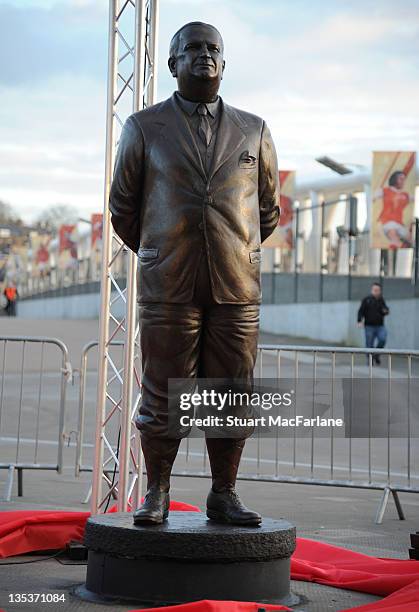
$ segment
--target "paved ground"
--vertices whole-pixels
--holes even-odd
[[[381,525],[375,525],[373,520],[381,495],[380,491],[319,486],[241,481],[238,487],[245,502],[255,507],[265,515],[277,518],[284,517],[296,524],[299,536],[315,539],[380,557],[408,558],[409,533],[419,529],[419,498],[412,494],[401,494],[400,498],[406,515],[406,521],[399,521],[391,499]],[[15,350],[4,378],[6,385],[3,390],[4,410],[0,422],[0,462],[12,461],[15,456],[17,423],[16,400],[22,391],[23,404],[20,416],[21,459],[30,459],[36,450],[39,461],[54,463],[57,454],[56,431],[59,362],[57,356],[45,355],[45,376],[38,428],[40,442],[35,450],[34,426],[38,412],[38,394],[37,364],[26,354],[29,368],[22,388],[19,376],[20,353]],[[84,582],[85,565],[64,565],[55,558],[21,566],[5,565],[0,569],[0,609],[36,611],[47,610],[109,610],[104,606],[80,602],[71,595],[72,586]],[[74,475],[75,450],[73,433],[64,452],[64,470],[61,476],[54,472],[24,471],[22,498],[17,497],[16,481],[13,486],[11,502],[2,502],[1,510],[49,508],[88,510],[82,502],[88,492],[90,475],[84,472],[78,479]],[[268,440],[250,440],[242,470],[246,473],[267,475],[309,475],[311,466],[311,439],[300,440],[295,446],[293,440]],[[96,321],[33,321],[1,318],[0,335],[46,335],[62,339],[68,347],[72,364],[78,363],[82,346],[96,337]],[[303,603],[298,609],[313,612],[334,611],[373,601],[375,597],[303,583],[293,583],[293,590],[303,596]],[[335,440],[332,450],[328,439],[315,444],[313,470],[320,477],[330,477],[330,457],[333,453],[335,479],[348,476],[347,440]],[[203,507],[209,483],[206,478],[174,477],[172,487],[173,498]],[[8,604],[9,592],[64,592],[67,602],[53,606],[46,604]],[[191,440],[188,447],[184,444],[176,468],[202,471],[204,458],[201,440]],[[87,410],[84,463],[91,463],[95,382],[93,370],[87,382]],[[370,449],[374,480],[386,477],[387,449],[379,439]],[[74,430],[77,424],[78,386],[68,385],[67,432]],[[354,473],[361,481],[369,476],[365,461],[365,440],[353,447]],[[400,439],[393,449],[400,475],[406,473],[406,451]],[[297,342],[289,339],[263,336],[263,342]],[[0,496],[6,481],[6,470],[0,470]],[[129,610],[136,606],[112,605],[114,610]],[[416,458],[411,467],[413,477],[419,475]],[[285,362],[285,367],[293,368],[293,361]],[[309,363],[303,361],[301,366],[309,368]],[[359,364],[361,374],[365,365]]]
[[[255,507],[265,515],[277,518],[284,517],[295,524],[299,535],[381,557],[408,558],[409,533],[418,529],[418,503],[415,497],[407,495],[401,497],[407,517],[406,521],[399,521],[392,505],[388,508],[383,525],[375,525],[372,520],[380,495],[376,492],[349,489],[345,490],[325,487],[241,482],[238,488],[245,502]],[[8,594],[19,592],[65,593],[67,601],[55,606],[54,610],[106,611],[109,607],[81,602],[71,596],[72,587],[83,582],[85,575],[85,565],[62,565],[56,560],[52,559],[21,566],[7,565],[0,568],[0,608],[35,612],[54,609],[45,605],[8,604]],[[80,503],[88,487],[88,474],[76,479],[70,469],[66,469],[62,476],[37,472],[25,474],[24,497],[19,499],[14,495],[11,502],[2,504],[3,509],[39,509],[50,508],[87,510],[86,506]],[[313,612],[335,611],[377,600],[372,596],[309,584],[293,582],[293,592],[304,596],[306,602],[298,609]],[[209,483],[207,479],[174,478],[172,485],[173,498],[197,505],[203,509]],[[111,606],[116,610],[133,610],[132,606]],[[25,556],[26,561],[40,557]],[[7,561],[20,561],[21,559],[7,559]]]

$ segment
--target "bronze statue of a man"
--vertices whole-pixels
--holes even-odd
[[[256,356],[261,296],[260,270],[262,242],[272,233],[278,222],[278,173],[275,149],[269,130],[261,118],[228,105],[218,95],[224,69],[223,40],[215,26],[199,22],[185,24],[173,37],[170,46],[169,68],[179,89],[168,99],[130,116],[125,123],[119,145],[109,203],[114,230],[138,257],[138,297],[143,374],[141,403],[136,423],[140,432],[148,479],[148,488],[143,505],[133,514],[135,524],[159,524],[168,517],[170,474],[181,439],[168,437],[168,379],[214,378],[252,380]],[[206,442],[212,473],[212,486],[207,499],[207,516],[214,521],[242,525],[259,525],[261,516],[245,507],[235,491],[236,476],[246,438],[207,438]]]

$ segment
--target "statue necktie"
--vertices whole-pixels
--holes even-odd
[[[200,120],[198,130],[199,135],[207,148],[210,143],[212,137],[212,133],[210,125],[208,119],[208,113],[207,108],[205,104],[198,104],[197,111],[200,117]]]

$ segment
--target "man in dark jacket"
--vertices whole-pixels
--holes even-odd
[[[381,284],[376,282],[372,284],[370,294],[362,300],[358,313],[358,327],[365,326],[365,339],[367,348],[384,348],[387,337],[387,331],[384,322],[384,317],[389,314],[389,309],[386,304],[383,297]],[[373,363],[380,364],[380,356],[377,354],[373,356]]]
[[[134,513],[134,523],[160,523],[168,516],[170,472],[181,440],[168,436],[168,379],[214,378],[252,380],[256,356],[261,296],[260,271],[262,242],[275,230],[279,216],[278,170],[275,149],[268,127],[261,118],[227,105],[218,95],[224,68],[223,39],[212,25],[195,22],[184,25],[173,37],[170,46],[169,68],[179,88],[169,99],[129,116],[124,126],[119,145],[110,197],[111,220],[116,233],[138,256],[138,297],[143,374],[140,408],[136,423],[140,432],[148,479],[148,488],[143,506]],[[245,438],[206,438],[213,480],[207,501],[207,515],[213,520],[243,525],[258,525],[261,519],[258,514],[244,507],[234,489]]]

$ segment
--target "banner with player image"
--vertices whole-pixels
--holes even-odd
[[[280,217],[278,225],[269,238],[263,243],[263,247],[280,248],[286,250],[292,250],[294,246],[293,223],[294,215],[295,183],[296,175],[295,171],[283,170],[279,170],[280,192]]]
[[[103,227],[103,213],[91,213],[91,244],[92,250],[101,250],[102,243]]]
[[[416,166],[416,152],[398,151],[400,152],[373,152],[373,165],[371,189],[372,199],[371,247],[383,249],[411,248],[413,244],[412,232],[414,221],[414,205],[416,178],[415,174]]]
[[[91,257],[94,263],[97,264],[100,262],[101,258],[102,245],[103,229],[103,213],[92,213],[91,218]]]
[[[50,258],[49,245],[52,237],[48,234],[41,234],[36,231],[31,231],[30,234],[32,273],[34,276],[41,277],[46,276],[50,268]]]
[[[103,213],[92,213],[91,218],[91,263],[92,267],[91,272],[93,278],[97,279],[99,276],[102,254],[103,232]]]
[[[74,224],[65,224],[60,226],[59,231],[59,251],[58,264],[59,268],[64,269],[75,267],[77,264],[78,253],[77,252],[77,242],[78,238],[77,233],[77,226]]]

